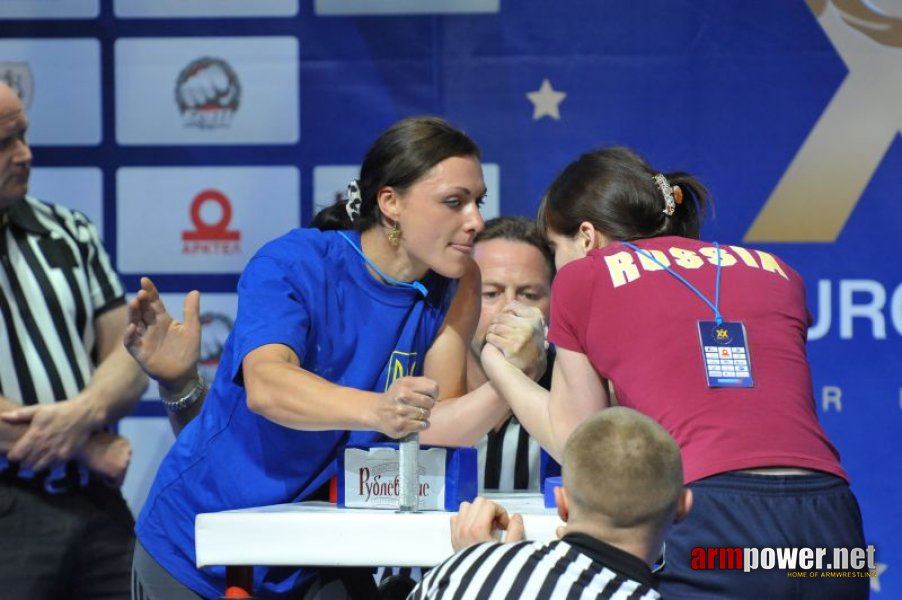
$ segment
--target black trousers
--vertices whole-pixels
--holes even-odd
[[[0,475],[0,598],[42,600],[61,600],[128,599],[130,595],[130,576],[134,537],[134,519],[119,490],[93,481],[87,487],[58,494],[48,494],[41,483]]]

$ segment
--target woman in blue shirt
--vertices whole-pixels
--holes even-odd
[[[373,442],[421,431],[422,443],[457,445],[471,444],[505,413],[506,405],[488,385],[465,396],[465,355],[479,314],[479,273],[470,255],[475,235],[484,227],[479,210],[485,191],[477,145],[468,137],[438,118],[418,117],[399,121],[376,140],[362,164],[360,179],[349,187],[349,197],[316,218],[336,230],[296,229],[262,247],[245,268],[238,286],[238,314],[221,359],[217,374],[199,415],[186,426],[163,462],[138,520],[134,578],[144,598],[216,597],[224,591],[224,570],[195,568],[194,517],[199,513],[304,500],[317,496],[334,473],[338,448],[346,443]],[[316,571],[257,568],[254,589],[262,597],[295,597],[315,580]],[[147,324],[134,317],[125,342],[133,345]],[[523,345],[510,347],[511,355],[539,355]]]

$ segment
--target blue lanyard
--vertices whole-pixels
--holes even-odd
[[[715,321],[718,326],[723,323],[723,319],[719,309],[720,286],[721,270],[721,257],[718,243],[714,241],[714,246],[716,250],[717,260],[716,266],[715,299],[714,304],[693,285],[682,276],[669,267],[660,262],[652,253],[640,248],[628,241],[621,241],[622,244],[650,259],[684,284],[710,307],[714,312]]]
[[[428,296],[428,290],[420,281],[406,282],[397,280],[389,276],[380,270],[362,251],[344,232],[338,230],[338,234],[347,241],[347,242],[380,277],[392,284],[398,286],[411,288],[417,290],[424,297]]]

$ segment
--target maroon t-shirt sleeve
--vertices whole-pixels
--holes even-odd
[[[556,274],[552,287],[551,300],[551,311],[548,338],[550,342],[561,348],[586,353],[586,333],[591,302],[592,290],[594,286],[593,261],[590,257],[569,263]]]
[[[782,266],[793,286],[794,302],[793,306],[797,306],[804,310],[804,314],[800,316],[806,329],[805,333],[807,338],[807,328],[812,326],[814,323],[813,315],[807,305],[806,291],[804,281],[800,274],[780,259],[776,258]]]

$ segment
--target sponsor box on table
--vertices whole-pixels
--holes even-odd
[[[337,504],[342,507],[398,510],[400,484],[399,477],[399,443],[381,443],[366,445],[347,445],[340,451],[338,461]],[[477,493],[477,476],[476,449],[467,447],[459,448],[422,446],[418,456],[419,477],[419,510],[457,511],[460,502],[473,500]]]

